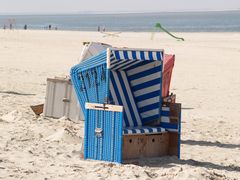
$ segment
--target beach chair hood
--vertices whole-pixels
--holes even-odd
[[[124,111],[123,116],[123,127],[137,127],[150,121],[158,119],[160,116],[162,98],[162,75],[164,52],[163,50],[137,49],[119,48],[108,48],[100,53],[85,60],[71,69],[71,78],[81,106],[84,112],[86,102],[97,103],[105,103],[123,106]]]

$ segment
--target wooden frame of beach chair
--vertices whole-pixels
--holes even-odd
[[[143,157],[158,157],[162,155],[175,155],[180,156],[180,115],[181,109],[179,104],[163,104],[162,91],[162,77],[164,50],[137,49],[117,48],[109,48],[98,55],[88,59],[75,66],[71,70],[71,78],[78,98],[82,108],[85,109],[85,115],[84,155],[85,159],[92,159],[117,162]],[[171,115],[174,111],[178,112],[176,116]]]
[[[169,103],[168,105],[170,112],[169,116],[165,115],[160,123],[152,122],[157,126],[163,127],[167,130],[163,133],[149,134],[129,135],[123,136],[123,141],[122,158],[123,162],[127,162],[141,158],[146,158],[159,157],[168,155],[170,156],[174,155],[180,158],[180,151],[181,121],[181,104],[177,103]],[[151,126],[154,127],[154,124]]]

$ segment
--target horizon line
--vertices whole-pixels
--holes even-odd
[[[223,12],[236,11],[240,11],[240,8],[238,8],[236,9],[215,10],[187,10],[169,11],[118,11],[120,12],[112,11],[86,11],[68,12],[54,12],[56,13],[48,12],[36,12],[38,13],[30,12],[25,12],[27,13],[22,12],[18,12],[12,13],[13,12],[3,13],[1,11],[0,15],[4,16],[7,15],[81,15],[85,14],[92,15],[103,15],[120,14],[145,14],[162,13],[185,13],[189,12],[193,13],[206,12]]]

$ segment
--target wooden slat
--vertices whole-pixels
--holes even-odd
[[[168,154],[171,155],[176,155],[177,157],[178,153],[178,136],[179,136],[177,132],[176,133],[174,132],[169,132],[169,143]]]
[[[123,112],[123,106],[119,106],[115,105],[106,104],[90,103],[86,103],[85,106],[86,109],[102,110],[110,111],[119,112]]]
[[[144,157],[159,157],[164,156],[168,154],[169,138],[169,134],[167,133],[162,133],[164,134],[147,135],[141,134],[143,135],[131,135],[123,136],[123,140],[122,157],[124,161],[128,160],[137,159]]]

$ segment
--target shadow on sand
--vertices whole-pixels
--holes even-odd
[[[28,96],[33,96],[37,94],[24,93],[21,93],[13,91],[0,91],[0,93],[9,94],[17,95]]]
[[[141,166],[157,167],[168,168],[174,167],[177,165],[188,165],[196,167],[202,167],[214,169],[221,170],[231,171],[240,172],[240,166],[232,165],[223,165],[215,164],[210,162],[200,161],[192,160],[194,159],[181,160],[176,157],[170,156],[166,156],[159,158],[155,158],[141,159],[135,162],[131,162],[134,164]]]
[[[226,144],[218,142],[201,141],[191,140],[181,140],[181,144],[193,145],[204,146],[214,146],[224,148],[240,148],[240,144]]]

